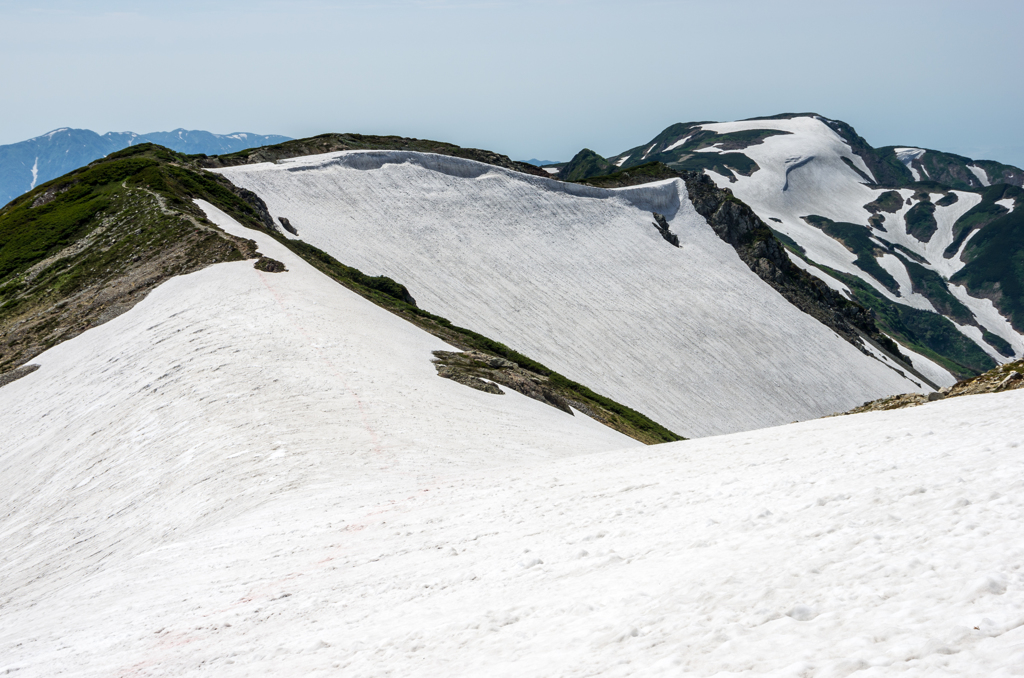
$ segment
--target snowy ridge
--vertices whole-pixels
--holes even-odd
[[[371,275],[387,275],[406,285],[421,307],[506,344],[689,437],[752,428],[824,415],[888,393],[927,389],[866,356],[794,307],[754,275],[694,210],[681,180],[671,180],[613,191],[526,175],[459,158],[419,153],[371,151],[338,153],[218,170],[236,184],[254,191],[265,200],[273,216],[287,217],[304,240]],[[682,247],[666,244],[653,224],[652,210],[666,216]]]
[[[641,445],[577,412],[576,417],[511,391],[501,396],[482,393],[436,375],[430,351],[451,347],[333,282],[268,237],[241,227],[209,204],[201,204],[212,220],[234,234],[258,241],[261,252],[287,264],[288,273],[261,273],[248,261],[223,264],[167,281],[129,312],[34,358],[41,369],[0,389],[0,409],[5,439],[0,456],[1,601],[16,593],[23,602],[49,595],[99,567],[160,546],[176,530],[199,529],[258,506],[292,486],[306,487],[325,480],[370,486],[382,472],[395,482],[417,486],[421,479],[462,469]]]

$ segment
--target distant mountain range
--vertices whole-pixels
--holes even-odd
[[[0,206],[40,184],[63,175],[111,153],[133,145],[152,142],[186,154],[222,154],[289,141],[289,137],[277,135],[259,135],[250,133],[214,134],[206,131],[178,129],[168,132],[153,132],[145,134],[130,132],[110,132],[102,135],[86,129],[61,128],[31,139],[13,144],[0,146]]]
[[[560,165],[565,163],[562,161],[544,160],[533,158],[529,159],[520,161],[540,167],[550,165]]]

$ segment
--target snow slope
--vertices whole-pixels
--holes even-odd
[[[41,460],[5,451],[5,498],[14,479],[25,476],[3,516],[4,570],[0,582],[0,671],[21,676],[387,676],[848,676],[1012,676],[1024,665],[1024,539],[1020,530],[1024,391],[950,399],[912,409],[841,417],[728,436],[560,459],[521,456],[484,470],[449,466],[443,455],[427,454],[418,470],[365,434],[333,453],[289,439],[287,457],[255,463],[218,444],[196,451],[189,464],[164,451],[201,443],[161,436],[146,445],[107,447],[109,422],[80,423],[97,414],[91,401],[109,385],[81,386],[83,401],[39,392],[54,381],[0,396],[8,406],[27,399],[96,434]],[[194,436],[189,423],[153,409],[149,394],[140,413],[105,396],[98,404],[138,424],[160,417],[183,437]],[[87,344],[102,355],[75,351],[91,370],[128,371],[111,363],[95,331]],[[164,458],[176,490],[151,498],[153,458]],[[406,410],[375,428],[388,438],[425,413]],[[227,368],[220,383],[192,381],[193,388],[224,394],[243,388]],[[176,521],[200,492],[209,498],[202,511],[219,519]],[[57,531],[67,546],[75,526],[88,549],[47,549]],[[447,431],[439,428],[422,445],[448,446]],[[163,530],[147,531],[140,517],[163,518]],[[166,297],[137,313],[149,323]],[[300,315],[302,299],[286,294],[286,309]],[[38,375],[64,364],[51,352]],[[373,470],[353,482],[340,468]],[[76,490],[73,483],[85,473],[96,477]],[[21,412],[17,425],[28,428],[33,420]]]
[[[251,261],[222,264],[166,282],[128,313],[37,356],[39,370],[0,389],[0,597],[2,636],[18,631],[12,612],[65,594],[85,577],[158,550],[187,534],[226,522],[293,490],[322,484],[368,493],[385,473],[392,491],[404,485],[411,490],[452,472],[526,459],[545,459],[593,451],[636,447],[640,444],[580,414],[572,416],[512,391],[494,396],[436,376],[431,351],[451,347],[326,278],[268,237],[238,226],[207,205],[213,219],[238,235],[257,239],[261,252],[285,263],[290,271],[272,274],[255,270]],[[11,646],[0,640],[0,664],[12,654]]]
[[[798,241],[812,261],[862,278],[889,300],[924,310],[935,311],[930,301],[912,291],[904,264],[889,254],[878,262],[901,283],[899,296],[854,264],[856,256],[841,243],[805,221],[803,217],[815,214],[836,221],[868,226],[870,214],[864,206],[878,198],[886,189],[872,188],[844,162],[844,157],[870,178],[871,172],[841,136],[820,119],[806,116],[786,119],[701,124],[702,129],[722,133],[759,129],[775,129],[791,133],[764,138],[762,143],[746,147],[741,151],[761,167],[749,176],[739,175],[734,182],[717,173],[707,172],[719,186],[730,188],[738,198],[749,204],[766,221],[773,220],[771,227]],[[936,206],[934,216],[938,226],[935,232],[925,243],[907,231],[906,219],[915,191],[900,189],[904,204],[895,214],[881,212],[885,219],[883,229],[872,232],[878,237],[905,247],[926,260],[929,268],[948,278],[965,265],[959,257],[945,258],[942,254],[954,240],[953,226],[957,219],[982,200],[979,194],[952,190],[958,200],[950,206]],[[1024,355],[1024,340],[998,312],[994,312],[990,301],[958,293],[950,289],[973,313],[980,324],[1009,343],[1017,356]],[[974,341],[1000,364],[1008,359],[981,339],[981,331],[973,327],[957,327]],[[925,179],[910,163],[925,153],[922,149],[898,148],[897,156],[917,178]],[[940,192],[930,196],[933,203],[944,197]],[[809,267],[812,273],[819,274],[819,269]],[[820,275],[829,285],[834,284]]]
[[[406,285],[421,307],[506,344],[689,437],[756,428],[841,411],[875,397],[923,388],[860,352],[790,304],[751,272],[693,209],[682,181],[674,180],[614,191],[529,176],[459,158],[406,152],[357,151],[218,170],[236,184],[260,194],[275,217],[287,217],[303,239],[371,275],[387,275]],[[682,247],[668,245],[653,224],[652,210],[666,216]]]

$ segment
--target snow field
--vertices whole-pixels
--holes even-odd
[[[689,437],[760,427],[846,410],[866,400],[916,389],[916,385],[865,355],[798,310],[752,273],[694,210],[680,181],[672,180],[612,191],[558,182],[446,156],[395,152],[345,152],[218,170],[236,184],[259,193],[273,215],[289,218],[302,239],[370,275],[387,275],[406,285],[421,307],[501,342]],[[677,249],[664,241],[653,224],[652,210],[664,214],[683,245]]]
[[[338,488],[368,491],[386,475],[389,487],[416,488],[448,473],[529,458],[544,458],[641,446],[637,442],[578,413],[574,417],[512,391],[498,397],[437,377],[430,352],[451,347],[329,280],[268,237],[239,226],[205,203],[211,219],[239,235],[257,240],[261,252],[285,263],[290,271],[272,274],[254,270],[252,261],[221,264],[167,281],[129,312],[35,358],[41,369],[0,389],[0,600],[3,607],[0,657],[10,657],[19,611],[61,596],[90,576],[251,510],[276,497],[326,481]]]
[[[1023,392],[950,399],[912,409],[842,417],[683,443],[549,460],[535,459],[432,477],[414,486],[387,472],[367,486],[330,480],[289,489],[221,523],[187,531],[136,557],[105,567],[32,606],[7,607],[0,636],[6,664],[20,675],[279,675],[696,676],[750,674],[770,676],[904,675],[1011,676],[1024,664],[1024,543],[1020,531],[1024,470],[1020,462]],[[210,472],[194,465],[181,473],[193,483]]]

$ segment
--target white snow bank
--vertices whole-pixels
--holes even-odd
[[[967,169],[970,170],[984,187],[990,186],[991,184],[986,171],[980,167],[972,165],[967,165]]]
[[[913,384],[869,358],[787,302],[750,271],[694,210],[681,180],[670,180],[614,191],[554,181],[447,156],[388,151],[339,153],[219,170],[233,182],[260,194],[274,216],[288,217],[301,238],[370,275],[387,275],[406,285],[421,307],[504,343],[689,437],[782,423],[847,409],[866,400],[914,389]],[[651,211],[665,214],[682,247],[668,245],[655,226]]]
[[[651,448],[418,477],[383,468],[371,483],[350,483],[326,473],[317,484],[288,485],[307,463],[295,454],[277,461],[278,490],[272,493],[242,472],[238,493],[210,496],[226,506],[257,490],[270,500],[214,524],[180,527],[130,559],[109,559],[31,601],[5,578],[0,670],[18,669],[16,676],[83,675],[607,676],[751,675],[766,676],[907,675],[1010,676],[1024,663],[1024,538],[1020,529],[1024,391],[952,399],[905,410],[844,417]],[[146,500],[143,491],[126,485],[68,492],[55,499],[62,511],[19,516],[38,537],[16,553],[29,553],[91,501],[114,517]],[[201,487],[218,478],[207,454],[173,471],[182,488]],[[147,470],[144,462],[119,453],[104,462],[128,474]],[[60,475],[61,462],[55,459],[30,470]],[[396,413],[381,431],[405,426],[412,420]],[[376,457],[368,441],[349,454]],[[152,510],[180,511],[170,497]]]
[[[918,159],[924,155],[926,151],[924,149],[912,148],[895,148],[894,151],[898,160],[906,166],[912,174],[915,181],[921,181],[921,176],[917,169],[912,165],[913,161]]]
[[[1015,200],[1012,198],[1007,198],[999,200],[994,203],[1003,207],[1012,213],[1014,209],[1015,205]]]
[[[902,353],[910,359],[913,367],[924,376],[940,387],[951,386],[956,383],[957,379],[947,370],[932,360],[916,352],[897,342]]]
[[[663,150],[662,153],[668,152],[684,145],[688,140],[694,136],[694,132],[688,135],[670,145]]]

